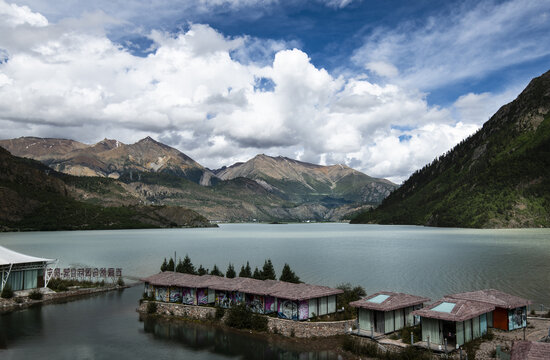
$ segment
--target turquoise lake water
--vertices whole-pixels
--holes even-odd
[[[124,275],[139,277],[157,273],[164,257],[189,255],[196,266],[200,264],[211,269],[215,263],[224,271],[230,261],[237,269],[248,260],[252,267],[263,265],[264,259],[270,258],[278,274],[286,261],[304,282],[332,286],[345,282],[363,286],[368,293],[384,290],[398,291],[427,296],[434,300],[449,293],[488,288],[495,288],[533,300],[537,304],[550,305],[550,229],[491,230],[430,228],[409,226],[353,225],[337,223],[272,225],[260,224],[223,224],[220,228],[12,233],[0,233],[0,245],[31,255],[60,259],[59,267],[122,267]],[[148,324],[140,322],[135,311],[141,291],[139,287],[119,293],[113,293],[71,303],[47,306],[0,316],[0,359],[31,358],[35,355],[44,357],[40,349],[52,350],[50,358],[100,359],[105,358],[135,358],[135,354],[160,354],[157,358],[173,358],[172,353],[187,358],[209,359],[228,358],[299,358],[306,355],[283,348],[274,348],[256,339],[246,339],[247,346],[259,350],[251,353],[242,350],[242,336],[209,331],[184,325]],[[217,351],[220,338],[235,336],[228,348]],[[334,354],[312,353],[313,358],[335,358]],[[131,348],[133,356],[123,356],[125,348]],[[200,339],[200,346],[189,337]]]
[[[196,267],[200,264],[211,269],[215,263],[223,272],[231,261],[239,271],[241,265],[248,260],[252,266],[262,267],[265,258],[271,258],[278,274],[286,261],[304,282],[332,286],[345,282],[364,286],[368,293],[384,290],[402,291],[436,298],[448,293],[492,287],[529,298],[536,302],[550,303],[550,229],[493,230],[451,229],[405,226],[355,225],[338,223],[320,224],[291,224],[277,225],[255,224],[224,224],[219,228],[53,232],[0,233],[0,245],[31,255],[60,259],[59,267],[122,267],[124,275],[147,276],[158,271],[164,257],[171,257],[175,250],[179,259],[188,253]]]

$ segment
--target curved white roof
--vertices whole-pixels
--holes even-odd
[[[0,245],[0,266],[4,265],[15,264],[27,263],[42,262],[50,262],[55,260],[49,259],[36,257],[23,254],[6,248]]]

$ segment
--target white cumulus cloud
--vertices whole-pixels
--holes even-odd
[[[41,27],[14,28],[9,21],[0,23],[0,48],[5,49],[9,59],[0,63],[0,124],[3,138],[31,135],[72,138],[91,143],[106,137],[129,143],[149,135],[179,149],[210,168],[247,160],[258,153],[288,156],[311,162],[346,163],[373,176],[386,177],[398,182],[476,130],[482,121],[471,114],[487,113],[482,105],[499,94],[467,94],[449,108],[430,107],[422,92],[396,82],[376,83],[363,74],[337,76],[322,68],[316,67],[305,52],[281,42],[265,42],[258,58],[252,55],[249,46],[256,50],[262,47],[261,43],[247,36],[227,37],[206,24],[191,24],[187,29],[175,34],[156,30],[147,34],[157,50],[145,57],[135,56],[100,31],[76,27],[73,22],[46,23]],[[371,64],[371,68],[390,77],[398,74],[389,62]],[[6,16],[16,19],[23,7],[17,8]]]

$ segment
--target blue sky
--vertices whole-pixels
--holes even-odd
[[[35,136],[68,137],[91,143],[106,137],[131,142],[148,135],[175,147],[211,168],[246,160],[258,153],[282,155],[316,163],[345,163],[369,174],[398,182],[479,128],[499,107],[514,99],[530,79],[550,69],[550,0],[473,1],[257,0],[138,1],[132,0],[119,3],[103,0],[88,2],[11,1],[0,0],[0,32],[0,52],[6,60],[0,63],[0,124],[7,130],[2,137]]]

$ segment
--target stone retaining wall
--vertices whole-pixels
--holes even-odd
[[[278,333],[287,336],[293,336],[299,338],[326,337],[346,334],[352,326],[356,323],[355,319],[351,320],[328,322],[295,321],[276,318],[268,317],[268,327],[270,332]]]
[[[356,321],[355,319],[351,320],[330,322],[316,322],[287,320],[271,317],[267,317],[268,321],[268,328],[270,332],[280,334],[286,336],[293,336],[299,338],[324,337],[346,334]],[[159,302],[156,302],[157,306],[157,310],[156,314],[166,316],[171,316],[202,320],[207,320],[214,319],[215,315],[216,309],[211,307]],[[143,301],[138,308],[137,311],[141,313],[146,313],[148,301]],[[225,320],[225,316],[221,320]]]
[[[193,319],[205,320],[210,319],[214,319],[215,315],[216,309],[211,307],[180,304],[172,303],[156,302],[157,306],[157,310],[156,314],[161,315],[181,317]],[[149,301],[143,301],[138,308],[138,312],[145,313],[147,312],[147,305]]]

